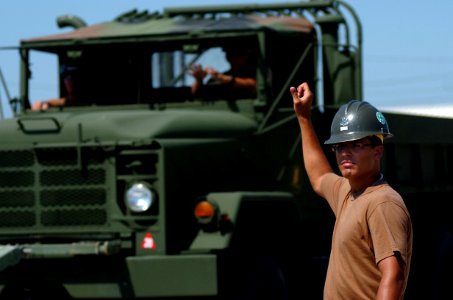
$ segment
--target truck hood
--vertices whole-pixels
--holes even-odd
[[[1,121],[0,131],[4,139],[1,144],[8,145],[21,143],[26,144],[59,143],[73,143],[77,141],[87,142],[92,141],[104,143],[114,143],[152,139],[199,138],[238,138],[249,135],[255,131],[257,127],[256,122],[240,114],[230,112],[165,110],[165,111],[122,110],[118,111],[67,112],[34,114]]]

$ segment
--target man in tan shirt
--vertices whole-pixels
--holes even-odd
[[[355,100],[341,106],[332,121],[331,136],[325,143],[331,145],[335,153],[338,166],[342,176],[336,175],[328,162],[315,133],[310,117],[313,95],[307,83],[303,83],[297,87],[290,88],[297,117],[300,126],[302,138],[302,149],[305,167],[314,191],[327,200],[336,217],[328,270],[324,290],[324,299],[403,299],[408,278],[412,253],[412,226],[409,214],[401,196],[386,183],[380,171],[380,161],[384,152],[383,140],[391,135],[385,117],[369,103]]]

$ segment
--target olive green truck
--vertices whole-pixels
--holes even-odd
[[[0,120],[0,284],[2,299],[263,299],[322,299],[324,276],[329,255],[333,216],[326,204],[313,193],[306,175],[301,157],[299,129],[295,118],[288,87],[307,81],[317,95],[312,117],[321,141],[329,135],[330,121],[338,106],[352,99],[362,99],[362,27],[354,10],[346,2],[317,0],[286,3],[174,7],[155,12],[131,10],[108,22],[89,26],[79,17],[70,15],[58,17],[58,26],[71,29],[57,34],[21,40],[19,45],[21,80],[19,97],[10,100],[14,116]],[[395,136],[387,145],[383,167],[386,178],[403,196],[410,210],[414,225],[414,256],[406,299],[445,299],[452,276],[452,240],[453,142],[452,120],[390,112],[385,115]],[[191,92],[193,79],[188,72],[189,65],[198,64],[228,68],[222,50],[227,49],[250,49],[256,72],[256,91],[249,95],[239,95],[209,84],[201,97]],[[34,110],[33,80],[41,75],[32,63],[35,53],[53,59],[58,82],[55,97],[66,97],[66,105]],[[64,80],[68,74],[76,81],[77,97],[72,97]]]

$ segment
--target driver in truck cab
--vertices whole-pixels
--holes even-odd
[[[192,94],[195,98],[204,98],[208,97],[208,90],[207,86],[212,87],[211,91],[219,94],[223,97],[230,99],[253,98],[256,96],[256,59],[253,55],[253,51],[248,48],[241,48],[223,47],[226,59],[230,65],[230,69],[223,73],[212,67],[203,67],[199,64],[195,64],[189,67],[188,73],[195,78],[191,88]],[[210,78],[206,84],[203,82],[208,75]]]
[[[62,64],[60,70],[60,75],[62,79],[63,86],[64,96],[58,98],[54,98],[46,100],[41,100],[35,101],[32,105],[31,109],[35,111],[43,111],[48,109],[52,107],[60,107],[68,104],[72,104],[76,103],[77,97],[77,86],[76,88],[77,80],[77,75],[78,71],[76,65],[66,64]]]

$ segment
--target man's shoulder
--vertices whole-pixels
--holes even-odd
[[[375,195],[385,195],[385,197],[380,197],[383,201],[388,200],[398,200],[396,201],[402,200],[402,197],[397,190],[396,190],[386,182],[384,180],[382,183],[376,186],[375,187],[371,193]]]
[[[370,202],[374,205],[372,206],[385,205],[396,205],[406,210],[407,210],[405,203],[400,193],[397,191],[387,183],[383,181],[383,183],[377,186],[369,194],[369,196],[373,201]]]
[[[324,191],[330,191],[334,190],[338,191],[343,190],[347,192],[349,192],[350,188],[349,181],[343,177],[338,175],[334,173],[328,173],[324,175],[323,175],[321,183],[321,189]]]
[[[323,185],[336,185],[336,184],[340,185],[349,184],[348,180],[343,177],[338,175],[334,173],[328,173],[324,175],[322,179],[323,183]]]

